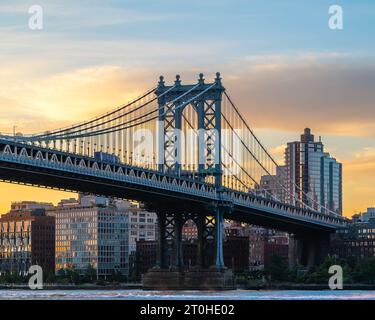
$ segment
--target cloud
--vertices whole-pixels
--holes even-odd
[[[15,124],[18,130],[24,133],[34,133],[58,128],[88,119],[113,109],[129,101],[157,85],[159,73],[146,65],[142,66],[136,65],[132,67],[116,65],[101,65],[58,72],[46,71],[41,61],[37,60],[34,64],[20,63],[17,68],[14,64],[0,68],[0,116],[0,132],[11,133]],[[175,74],[164,69],[167,83],[173,83]],[[189,82],[188,77],[196,81],[197,74],[189,71],[187,76],[182,79],[184,83]]]
[[[349,215],[359,211],[364,212],[366,208],[375,205],[375,186],[374,182],[375,172],[375,145],[372,147],[367,147],[356,153],[350,158],[343,161],[343,176],[344,198],[344,204],[345,212]]]
[[[2,3],[4,4],[0,4],[0,13],[5,14],[27,14],[28,10],[30,6],[25,3],[21,4],[23,3],[13,4],[15,3],[10,4],[6,4]]]
[[[51,20],[51,27],[57,27],[63,30],[69,30],[87,28],[98,28],[121,25],[143,23],[147,22],[170,21],[179,19],[175,15],[161,14],[154,12],[142,12],[119,7],[104,5],[101,3],[94,6],[86,6],[85,15],[81,15],[82,4],[74,3],[68,5],[64,4],[55,5],[50,7],[46,4],[48,12],[47,13],[54,17],[59,17],[58,24]],[[61,23],[62,19],[66,23]]]
[[[360,178],[364,178],[368,177],[368,172],[373,172],[375,178],[375,146],[374,147],[368,147],[355,154],[353,158],[346,161],[346,166],[350,172],[354,174],[355,176]],[[375,185],[374,188],[375,191]],[[375,193],[374,196],[375,199]]]
[[[304,127],[310,127],[325,134],[352,135],[375,137],[375,65],[371,64],[344,62],[344,56],[332,53],[325,56],[316,54],[297,56],[295,61],[276,56],[266,57],[262,59],[244,59],[242,71],[233,72],[224,82],[228,90],[242,111],[255,127],[300,131]],[[341,59],[335,61],[336,56]]]
[[[93,28],[126,24],[135,23],[152,22],[166,20],[174,20],[178,19],[175,15],[159,14],[152,12],[142,12],[138,10],[133,10],[111,4],[104,4],[98,1],[87,1],[86,5],[80,2],[66,0],[65,2],[50,0],[39,0],[37,5],[42,7],[44,16],[49,28],[57,28],[65,30],[71,30],[79,28]],[[8,17],[17,15],[26,17],[26,19],[30,16],[29,9],[33,4],[22,0],[17,4],[0,4],[0,12]],[[85,14],[81,14],[83,9],[82,5],[84,5]]]
[[[116,66],[104,66],[100,67],[79,69],[74,71],[39,78],[34,81],[19,80],[14,83],[4,84],[0,93],[0,104],[7,107],[1,109],[0,130],[9,132],[13,124],[17,125],[20,131],[43,131],[47,128],[51,129],[84,120],[112,109],[130,100],[155,85],[156,81],[148,86],[144,79],[146,71],[140,69],[136,71]]]
[[[284,156],[285,154],[286,144],[284,144],[270,149],[269,152],[272,157],[277,163],[279,165],[284,165],[285,161],[285,157]]]

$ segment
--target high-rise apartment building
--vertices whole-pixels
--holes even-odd
[[[156,214],[146,211],[139,203],[121,200],[112,200],[107,198],[88,195],[80,195],[78,200],[74,199],[62,200],[55,209],[47,213],[56,217],[56,271],[62,269],[73,268],[84,274],[89,265],[97,270],[98,277],[104,278],[118,271],[125,275],[129,275],[129,269],[134,263],[131,258],[136,249],[136,242],[140,240],[156,240]]]
[[[89,201],[82,196],[79,206],[72,206],[70,202],[62,202],[60,206],[56,208],[54,214],[56,218],[56,270],[73,268],[81,274],[85,273],[89,266],[93,267],[96,271],[98,278],[105,278],[111,275],[115,272],[119,272],[124,275],[128,275],[129,261],[129,234],[128,212],[113,205],[103,206],[101,202]]]
[[[321,159],[321,204],[326,208],[337,213],[342,214],[342,164],[337,162],[335,158],[330,157],[329,153],[325,153],[325,155]]]
[[[342,164],[337,161],[324,151],[324,144],[320,141],[315,141],[314,136],[309,128],[306,128],[301,136],[301,141],[288,142],[285,155],[287,187],[288,191],[285,196],[285,201],[301,207],[301,201],[316,210],[323,211],[329,210],[342,215]]]

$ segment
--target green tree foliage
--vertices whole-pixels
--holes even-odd
[[[332,257],[327,257],[321,265],[314,268],[310,270],[311,271],[307,274],[305,279],[306,283],[321,284],[327,284],[331,275],[328,272],[330,266],[337,264]]]
[[[126,278],[127,277],[123,276],[119,270],[113,270],[112,274],[111,275],[108,280],[112,282],[116,282],[118,283],[125,282]]]
[[[340,265],[343,269],[343,284],[375,284],[375,257],[365,258],[357,261],[354,257],[348,257],[345,259],[337,259],[334,257],[327,257],[321,265],[313,267],[309,270],[305,267],[301,266],[297,266],[292,269],[289,268],[286,260],[278,256],[273,256],[264,272],[269,282],[287,282],[314,284],[328,284],[329,279],[332,275],[328,272],[330,267],[333,265]],[[243,284],[252,277],[253,272],[249,272],[248,275],[242,274],[237,275],[238,283]]]
[[[375,282],[375,257],[374,257],[369,258],[360,260],[356,266],[355,267],[353,273],[353,279],[355,282],[364,283],[374,284]]]
[[[268,276],[270,280],[277,281],[286,281],[290,280],[290,272],[287,261],[283,258],[279,256],[275,255],[270,258],[270,262],[268,266],[265,270],[266,275]]]
[[[97,280],[97,271],[90,263],[85,270],[84,280],[86,280],[88,282],[92,282],[96,280]]]
[[[56,277],[54,273],[50,270],[50,272],[49,270],[45,276],[44,274],[45,279],[43,280],[47,283],[54,283],[56,279]]]

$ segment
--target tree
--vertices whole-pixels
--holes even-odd
[[[73,268],[69,269],[67,269],[65,270],[66,278],[69,279],[70,283],[76,284],[80,282],[80,276],[78,271],[77,271]]]
[[[328,284],[329,279],[331,275],[328,273],[329,267],[338,263],[335,262],[335,258],[328,256],[320,266],[316,266],[312,268],[308,275],[306,277],[306,281],[307,283],[320,284]]]
[[[87,279],[87,280],[92,282],[92,281],[96,280],[97,276],[97,270],[90,264],[89,263],[85,271],[85,276]]]
[[[46,276],[45,281],[47,283],[54,283],[56,279],[55,274],[50,270],[49,270]]]
[[[62,277],[66,276],[66,270],[64,269],[59,269],[57,272],[57,276],[60,277]]]
[[[345,259],[347,260],[344,260],[344,263],[352,270],[354,270],[355,269],[357,265],[357,262],[355,258],[356,257],[350,256]]]
[[[285,281],[289,280],[290,271],[289,270],[287,261],[283,258],[277,255],[275,255],[270,258],[270,262],[266,269],[265,270],[266,274],[271,278],[271,280],[281,281]]]
[[[360,282],[364,282],[372,284],[375,283],[375,257],[370,257],[372,258],[367,258],[360,261],[356,269],[356,280]]]
[[[118,270],[113,270],[111,275],[110,280],[113,282],[121,282],[119,283],[126,281],[126,277]]]

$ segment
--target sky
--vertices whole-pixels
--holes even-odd
[[[285,145],[289,141],[297,140],[305,127],[310,127],[316,136],[321,136],[326,149],[343,164],[344,214],[348,216],[375,205],[375,93],[375,2],[371,0],[350,1],[252,0],[179,0],[89,1],[55,0],[12,1],[2,0],[0,4],[0,133],[12,132],[14,127],[22,133],[39,132],[84,120],[112,109],[155,86],[161,73],[172,82],[177,73],[185,83],[195,82],[199,73],[203,72],[207,79],[212,79],[217,71],[221,71],[224,86],[258,136],[281,164]],[[8,184],[0,184],[0,213],[8,212],[11,201],[30,200],[55,202],[74,195],[66,193]],[[343,8],[343,30],[331,30],[328,25],[330,16],[328,9],[333,3]],[[29,29],[29,7],[36,4],[43,8],[43,30]]]

